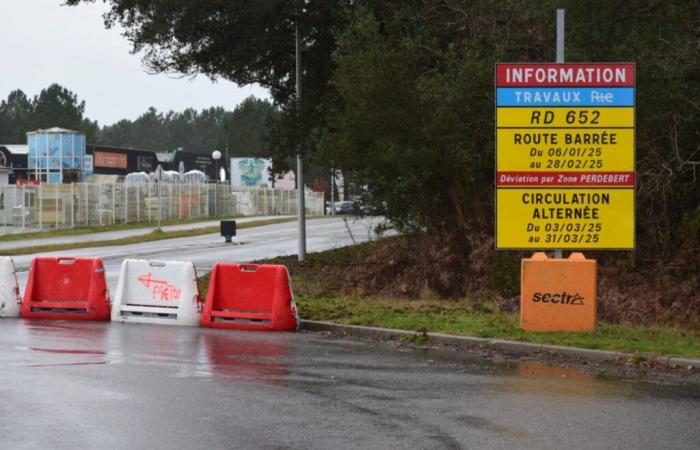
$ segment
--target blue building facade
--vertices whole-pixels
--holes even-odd
[[[27,174],[30,179],[52,184],[74,181],[81,181],[85,172],[84,167],[90,164],[91,157],[86,159],[86,149],[85,134],[76,131],[59,128],[50,128],[27,133],[28,149],[28,167]]]

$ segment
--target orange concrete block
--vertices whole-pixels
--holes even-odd
[[[539,252],[521,262],[521,297],[520,306],[521,328],[525,331],[550,332],[559,331],[581,332],[594,330],[596,325],[596,306],[597,264],[595,260],[587,259],[580,253],[574,253],[567,259],[549,259],[545,253]]]

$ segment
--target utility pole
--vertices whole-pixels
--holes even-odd
[[[564,63],[565,57],[565,9],[557,9],[556,34],[556,63],[560,64]],[[554,252],[554,257],[558,259],[562,259],[562,253],[563,253],[561,249],[555,249]]]
[[[297,188],[298,226],[299,235],[298,240],[298,261],[303,262],[306,256],[306,238],[305,215],[305,192],[303,180],[303,162],[301,152],[301,143],[297,143]],[[302,87],[301,82],[301,49],[299,33],[298,17],[295,22],[295,43],[296,65],[296,86],[298,127],[302,126],[301,125]]]
[[[155,179],[157,194],[157,202],[158,207],[157,216],[157,227],[160,231],[161,223],[161,184],[163,176],[163,167],[159,164],[156,169],[155,174]]]
[[[565,57],[565,9],[557,9],[557,21],[556,44],[556,63],[564,63]]]
[[[331,172],[331,193],[330,200],[331,198],[330,207],[330,215],[333,216],[335,215],[335,199],[334,195],[335,185],[335,169],[333,161],[331,164],[332,167]]]

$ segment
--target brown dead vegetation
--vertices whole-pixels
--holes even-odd
[[[415,234],[382,240],[356,247],[309,255],[307,261],[300,265],[294,257],[278,258],[272,261],[288,265],[300,294],[316,297],[346,295],[369,297],[422,299],[420,298],[466,298],[476,302],[499,303],[504,311],[515,311],[518,305],[520,266],[520,259],[531,254],[523,252],[503,252],[494,250],[493,239],[489,238],[467,242],[447,236]],[[698,251],[681,254],[669,262],[643,265],[633,252],[591,253],[586,256],[598,259],[598,318],[607,322],[646,325],[662,323],[694,328],[700,326],[700,280]]]

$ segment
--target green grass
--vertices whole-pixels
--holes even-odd
[[[488,311],[482,307],[476,308],[465,301],[429,300],[374,299],[368,300],[349,297],[317,298],[298,296],[297,303],[302,317],[311,320],[329,321],[345,324],[374,326],[422,332],[436,332],[460,335],[579,347],[583,348],[693,357],[700,356],[700,333],[663,326],[644,327],[601,323],[595,332],[579,333],[533,333],[519,330],[519,315]]]
[[[220,226],[212,226],[187,230],[165,231],[158,229],[143,235],[134,236],[117,239],[90,241],[74,243],[55,244],[36,246],[8,249],[0,251],[0,255],[5,256],[13,256],[67,250],[107,246],[124,245],[157,241],[167,239],[179,238],[197,236],[220,232]],[[282,219],[272,219],[248,222],[237,224],[237,230],[260,226],[287,222],[295,220],[291,218],[286,218]]]
[[[71,236],[104,232],[146,228],[152,228],[158,224],[154,221],[152,222],[144,222],[121,224],[99,225],[72,228],[70,229],[58,229],[20,233],[7,234],[0,236],[0,242],[34,239],[48,238],[62,236]],[[206,222],[214,220],[224,220],[235,219],[235,217],[219,217],[215,218],[205,218],[177,219],[161,220],[161,226]]]

